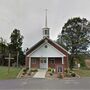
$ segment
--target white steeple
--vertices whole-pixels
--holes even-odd
[[[47,26],[47,9],[45,9],[45,27],[43,29],[43,38],[48,37],[49,39],[49,28]]]
[[[47,9],[45,9],[45,27],[47,27]]]

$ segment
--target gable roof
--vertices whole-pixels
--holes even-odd
[[[45,42],[46,39],[48,43],[49,43],[53,46],[58,50],[61,52],[66,55],[70,54],[68,51],[58,44],[50,39],[46,37],[46,38],[41,39],[41,40],[29,49],[26,53],[27,56],[29,54],[33,52],[31,51],[33,51],[39,47],[39,46]]]

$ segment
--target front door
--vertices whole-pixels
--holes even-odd
[[[47,62],[46,58],[41,58],[40,61],[40,68],[44,69],[47,68]]]

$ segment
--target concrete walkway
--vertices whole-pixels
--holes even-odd
[[[37,73],[32,77],[35,78],[45,78],[45,77],[47,70],[45,69],[39,69]]]

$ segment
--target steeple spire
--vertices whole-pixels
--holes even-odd
[[[47,26],[47,9],[45,9],[45,27],[43,29],[43,38],[47,38],[45,37],[49,38],[49,28]]]
[[[45,9],[45,27],[47,27],[47,9]]]

